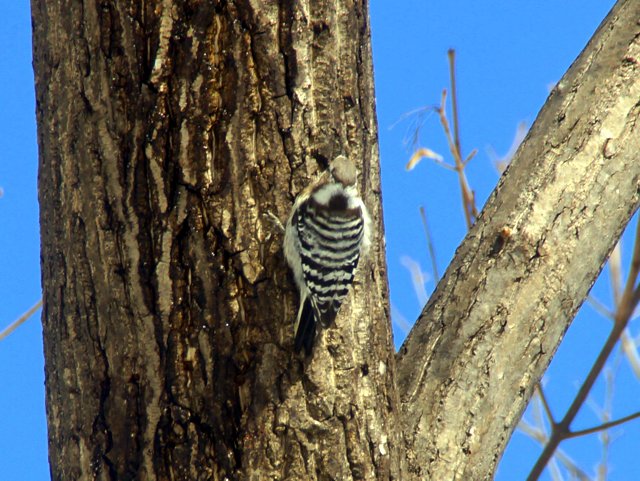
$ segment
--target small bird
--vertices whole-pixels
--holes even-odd
[[[354,163],[341,154],[331,162],[328,171],[299,194],[295,201],[285,227],[284,244],[284,254],[291,269],[300,294],[300,303],[295,328],[294,348],[297,353],[304,347],[306,354],[311,354],[318,323],[325,328],[332,324],[354,278],[359,261],[367,252],[370,245],[370,217],[356,187],[357,172]]]

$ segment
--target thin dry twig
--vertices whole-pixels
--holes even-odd
[[[546,415],[550,423],[555,423],[555,421],[548,402],[540,382],[537,382],[536,387],[537,393],[540,399]]]
[[[470,229],[478,215],[478,211],[475,202],[475,195],[470,187],[466,176],[465,169],[468,164],[477,154],[477,149],[472,150],[470,154],[463,158],[459,130],[459,120],[456,77],[455,68],[455,50],[449,49],[448,54],[451,89],[453,131],[449,122],[446,112],[447,90],[443,89],[439,106],[433,107],[433,111],[437,113],[447,141],[449,149],[454,160],[453,164],[448,163],[438,154],[430,149],[424,147],[416,149],[406,166],[407,171],[413,169],[422,158],[428,158],[445,168],[456,172],[460,186],[461,198],[467,229]],[[417,128],[413,138],[417,139]]]
[[[478,150],[479,149],[475,148],[471,151],[471,153],[467,155],[467,156],[463,161],[464,168],[465,166],[473,159],[478,152]]]
[[[610,421],[594,427],[577,431],[573,431],[567,434],[566,439],[574,438],[598,432],[609,429],[635,419],[640,418],[640,411],[631,414],[623,417],[616,420]]]
[[[420,263],[409,256],[403,255],[400,259],[400,263],[407,269],[410,274],[414,292],[417,298],[421,308],[428,302],[428,296],[425,287],[426,279],[421,267]]]
[[[636,342],[632,337],[630,333],[628,328],[623,331],[621,342],[622,349],[636,377],[640,380],[640,355],[638,351],[638,346]]]
[[[455,50],[449,49],[448,54],[450,75],[453,125],[453,138],[449,128],[445,109],[446,91],[443,91],[442,102],[439,111],[440,119],[448,139],[449,144],[455,163],[455,168],[458,175],[464,211],[468,230],[473,225],[478,214],[475,204],[475,196],[468,183],[465,172],[465,168],[469,160],[476,154],[471,154],[463,161],[459,131],[459,123],[456,74],[455,67]]]
[[[629,363],[632,370],[637,378],[640,379],[640,354],[638,350],[637,342],[633,339],[627,327],[623,332],[621,338],[621,344],[622,350]],[[613,321],[615,317],[615,312],[610,311],[605,305],[592,295],[587,296],[587,303],[599,314],[605,318]]]
[[[572,476],[574,480],[577,478],[579,481],[593,481],[593,479],[586,473],[567,455],[562,450],[558,450],[558,452],[553,456],[560,461],[569,472]]]
[[[0,333],[0,341],[7,337],[9,335],[34,314],[42,305],[42,300],[39,300],[38,302],[1,332]]]
[[[545,422],[545,416],[549,421],[551,418],[547,402],[547,407],[544,406],[546,401],[543,400],[542,389],[535,389],[532,403],[534,424],[532,424],[523,419],[519,422],[518,429],[528,436],[543,446],[548,440]],[[565,453],[560,449],[558,449],[549,463],[550,473],[553,480],[563,480],[557,461],[561,463],[568,472],[572,475],[573,479],[578,479],[581,481],[593,481],[592,478],[579,468],[577,464]]]
[[[434,279],[434,284],[437,285],[439,281],[439,274],[437,266],[435,249],[430,231],[427,220],[426,212],[423,206],[420,206],[420,212],[423,225],[427,242],[430,259],[432,264],[432,268]]]
[[[510,163],[520,145],[526,136],[528,129],[526,122],[520,121],[517,126],[512,142],[507,152],[503,156],[499,156],[493,148],[489,146],[487,149],[487,153],[491,159],[498,173],[502,175]]]
[[[586,300],[597,313],[608,319],[613,320],[615,315],[615,313],[609,310],[605,305],[592,295],[589,295]]]
[[[454,169],[457,174],[460,188],[461,196],[467,229],[470,229],[473,224],[478,213],[475,204],[475,197],[469,186],[465,171],[466,164],[463,162],[461,153],[459,150],[460,140],[452,134],[448,119],[446,115],[446,102],[447,92],[445,88],[442,94],[441,105],[437,110],[450,150],[454,159]],[[457,118],[457,113],[454,107],[454,118]],[[452,91],[452,98],[456,97],[455,91]],[[452,100],[452,104],[457,106],[457,102]],[[452,79],[452,86],[456,82]]]
[[[477,153],[477,149],[472,150],[463,160],[461,149],[461,144],[459,132],[459,122],[455,65],[455,50],[449,49],[448,54],[451,89],[453,128],[452,132],[446,113],[447,90],[443,88],[440,105],[432,108],[439,116],[440,122],[447,140],[449,148],[454,160],[454,164],[447,163],[442,156],[431,149],[424,147],[416,148],[405,168],[411,170],[424,158],[432,159],[437,165],[456,172],[460,187],[462,203],[467,229],[470,229],[478,215],[478,211],[475,204],[475,195],[468,183],[465,172],[466,166]],[[435,251],[424,208],[420,206],[420,212],[427,240],[432,266],[435,283],[439,282],[439,273],[437,267]],[[415,144],[418,136],[418,126],[413,136]],[[416,112],[422,114],[424,109]]]
[[[449,49],[448,51],[449,69],[451,85],[452,95],[452,103],[453,117],[454,131],[455,149],[459,154],[461,151],[459,129],[458,113],[457,96],[456,79],[455,70],[455,49]]]
[[[613,295],[614,305],[617,306],[621,300],[622,284],[622,277],[621,243],[617,242],[609,258],[608,264],[610,275],[610,283]]]

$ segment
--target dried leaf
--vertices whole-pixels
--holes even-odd
[[[443,157],[430,149],[426,148],[418,148],[411,157],[405,168],[408,171],[412,170],[423,158],[427,158],[432,159],[440,163],[443,162]]]

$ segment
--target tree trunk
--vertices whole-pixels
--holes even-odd
[[[640,95],[638,1],[622,1],[555,91],[398,356],[398,389],[389,321],[367,2],[312,0],[289,2],[32,0],[38,126],[47,408],[52,479],[59,480],[211,480],[488,479],[532,389],[638,201],[640,176],[638,119]],[[296,194],[341,152],[355,160],[360,169],[359,187],[375,221],[374,250],[362,266],[335,326],[321,333],[311,357],[293,354],[293,322],[299,300],[281,253],[282,234],[266,214],[285,219]]]
[[[47,403],[51,473],[54,480],[390,479],[399,477],[398,415],[382,234],[379,173],[367,2],[224,2],[50,1],[32,0],[40,162],[39,173]],[[313,357],[293,355],[293,323],[298,300],[281,252],[282,235],[265,213],[285,218],[296,194],[337,155],[343,153],[355,159],[360,169],[359,186],[375,220],[375,248],[359,272],[354,293],[342,308],[335,327],[319,335]]]
[[[401,396],[407,446],[408,471],[417,479],[448,480],[491,480],[496,464],[532,393],[532,389],[543,374],[567,328],[595,280],[603,264],[640,201],[640,22],[640,1],[626,0],[617,4],[572,67],[554,89],[520,149],[465,240],[398,355],[398,388]]]

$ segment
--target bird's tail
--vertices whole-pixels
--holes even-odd
[[[298,322],[296,328],[294,346],[295,352],[299,352],[304,347],[307,356],[311,354],[316,333],[316,312],[308,296],[303,303],[298,318]]]

